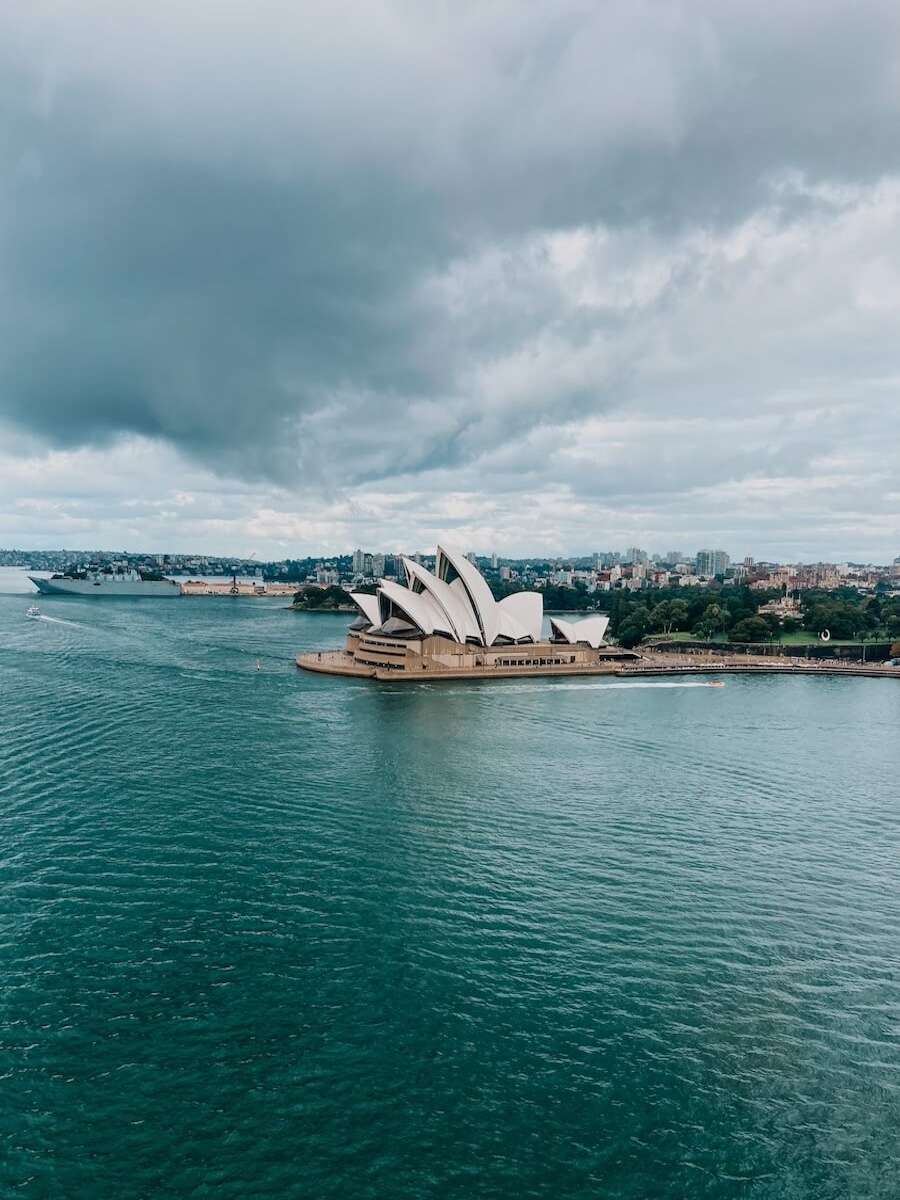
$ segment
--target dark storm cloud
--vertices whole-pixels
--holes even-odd
[[[349,483],[464,464],[534,427],[640,404],[721,404],[722,376],[711,372],[648,384],[647,371],[667,340],[683,354],[695,308],[678,320],[679,297],[710,286],[682,243],[691,228],[722,237],[767,205],[788,229],[820,207],[809,188],[772,194],[773,184],[792,171],[808,180],[871,183],[900,165],[900,108],[894,52],[900,20],[892,3],[673,3],[421,5],[153,4],[95,3],[32,15],[0,7],[3,89],[0,148],[5,191],[0,205],[0,414],[57,445],[99,444],[125,432],[163,439],[227,474]],[[682,244],[668,281],[651,300],[573,301],[568,277],[548,265],[546,236],[583,227],[601,231],[608,242],[598,271],[617,272],[625,292],[647,236],[660,259]],[[720,342],[725,373],[730,352],[756,314],[738,303]],[[763,389],[751,351],[742,365],[744,390]],[[792,349],[786,363],[794,375],[805,370]]]
[[[233,466],[286,468],[302,452],[293,433],[297,418],[328,403],[335,390],[362,382],[373,391],[406,396],[433,386],[433,378],[409,346],[407,289],[438,252],[442,239],[408,190],[398,195],[390,180],[361,170],[345,175],[339,188],[311,180],[289,185],[179,161],[144,162],[136,153],[105,158],[80,138],[80,129],[35,129],[26,149],[40,168],[22,172],[14,185],[3,262],[10,289],[4,306],[11,335],[2,354],[2,398],[10,416],[66,445],[125,431],[165,437],[210,459],[222,454]]]

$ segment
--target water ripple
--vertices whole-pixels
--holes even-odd
[[[722,691],[697,684],[568,681],[378,687],[297,674],[292,655],[341,638],[343,618],[295,615],[268,603],[47,603],[48,622],[24,622],[20,597],[0,600],[0,1194],[80,1196],[555,1197],[894,1197],[900,1164],[900,901],[897,893],[900,688],[851,679],[732,679]]]

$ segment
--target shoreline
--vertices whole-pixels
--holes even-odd
[[[549,678],[605,676],[631,678],[651,676],[741,674],[766,675],[821,675],[900,679],[900,668],[882,664],[847,663],[836,660],[823,661],[762,659],[725,659],[698,663],[695,656],[657,654],[630,665],[617,664],[609,660],[581,666],[570,665],[530,667],[494,666],[463,670],[443,669],[429,665],[421,674],[381,669],[358,663],[345,650],[300,653],[295,659],[297,667],[310,673],[370,679],[376,682],[447,681],[520,678]]]
[[[285,606],[285,610],[311,614],[352,615],[356,614],[358,610],[353,606],[337,607],[324,606],[314,607],[308,607],[301,605],[292,604]]]

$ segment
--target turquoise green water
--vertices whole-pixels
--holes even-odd
[[[596,680],[393,686],[305,676],[292,665],[297,651],[341,643],[346,618],[294,614],[269,601],[37,601],[49,620],[25,621],[28,597],[0,595],[0,1195],[83,1197],[895,1197],[900,1189],[900,685],[895,680],[730,678],[725,689]]]

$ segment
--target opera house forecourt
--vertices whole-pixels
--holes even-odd
[[[611,673],[638,655],[607,646],[604,637],[610,618],[601,615],[572,622],[550,617],[551,638],[542,640],[543,598],[536,592],[519,592],[497,602],[480,571],[465,556],[438,546],[433,574],[413,559],[403,558],[406,584],[381,579],[374,594],[350,593],[360,614],[350,627],[344,650],[298,655],[297,665],[307,670],[383,680],[589,674]]]

